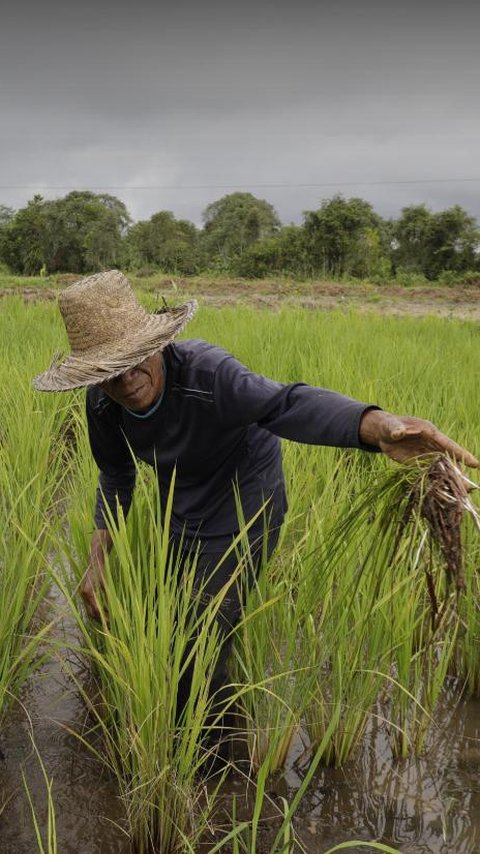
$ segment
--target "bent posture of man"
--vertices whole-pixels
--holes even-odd
[[[87,386],[87,417],[92,452],[100,471],[91,555],[81,591],[89,616],[99,619],[98,592],[104,582],[105,552],[112,546],[105,519],[105,501],[115,517],[117,500],[127,514],[135,482],[135,465],[132,455],[156,467],[161,498],[166,500],[174,470],[176,477],[170,533],[185,549],[200,544],[197,572],[211,594],[222,588],[238,567],[235,553],[222,562],[216,575],[211,573],[239,530],[235,488],[240,496],[244,518],[251,520],[268,501],[267,552],[274,550],[287,505],[280,444],[281,438],[312,444],[380,451],[401,462],[423,454],[443,452],[468,465],[478,466],[477,460],[426,420],[389,414],[372,405],[361,403],[339,393],[299,382],[285,385],[252,372],[222,349],[201,340],[172,341],[196,311],[194,302],[150,316],[138,303],[126,278],[116,270],[84,278],[61,293],[60,306],[71,345],[71,354],[35,379],[37,390],[58,391]],[[231,593],[219,618],[225,633],[238,622],[241,606],[239,595]],[[229,644],[224,643],[211,688],[217,698],[228,681],[227,664]],[[260,558],[264,521],[260,516],[248,533],[254,562]],[[188,678],[181,687],[180,706],[185,702],[189,691]]]

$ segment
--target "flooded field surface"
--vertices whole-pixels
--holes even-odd
[[[381,841],[407,854],[473,854],[480,849],[480,701],[463,701],[454,706],[452,698],[446,697],[427,751],[423,758],[392,762],[389,747],[380,723],[372,721],[357,757],[340,770],[319,769],[293,822],[302,844],[310,854],[321,854],[333,845],[350,840]],[[46,791],[41,769],[30,740],[30,731],[52,781],[56,812],[58,849],[61,854],[125,854],[132,851],[125,829],[125,817],[115,781],[99,761],[69,729],[80,732],[88,726],[85,707],[73,680],[68,676],[59,655],[32,678],[23,697],[24,709],[18,704],[10,714],[1,738],[0,783],[0,850],[1,854],[32,854],[37,851],[32,819],[21,777],[23,769],[42,825],[46,815]],[[256,852],[270,851],[272,820],[282,798],[292,799],[302,779],[302,746],[298,740],[286,773],[273,778],[267,786],[273,813],[266,815]],[[241,806],[246,790],[245,778],[234,773],[225,786],[224,807],[227,814],[234,795]],[[58,630],[71,634],[72,629],[67,620]],[[78,663],[70,661],[81,679]],[[369,850],[358,846],[351,851]]]
[[[319,854],[335,844],[349,839],[378,840],[399,849],[404,854],[471,854],[480,850],[480,702],[468,701],[459,705],[453,712],[446,701],[443,711],[449,723],[443,722],[424,757],[392,762],[389,748],[377,727],[372,724],[358,756],[339,770],[323,770],[318,774],[303,802],[296,826],[308,850]],[[293,790],[296,782],[293,772],[288,772],[287,781]]]
[[[37,851],[31,812],[22,782],[23,770],[39,816],[41,827],[46,827],[46,787],[39,761],[32,746],[31,733],[49,777],[53,779],[53,794],[56,812],[58,849],[65,854],[122,854],[130,851],[127,837],[121,828],[123,813],[115,782],[109,776],[103,765],[69,729],[79,733],[89,726],[85,706],[73,679],[68,676],[67,669],[71,667],[76,677],[81,678],[80,664],[70,659],[66,669],[60,654],[51,659],[32,677],[22,698],[23,706],[18,703],[7,717],[7,724],[0,736],[0,811],[0,854],[32,854]],[[73,635],[69,619],[59,622],[57,633],[59,641]]]

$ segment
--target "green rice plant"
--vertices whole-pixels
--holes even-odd
[[[260,768],[272,774],[285,766],[294,739],[299,730],[310,687],[309,673],[302,660],[302,651],[298,639],[301,628],[300,600],[297,593],[303,569],[299,563],[283,557],[284,540],[280,534],[276,556],[268,562],[266,553],[268,537],[264,536],[264,552],[262,565],[255,573],[255,582],[246,599],[241,620],[235,633],[234,656],[235,674],[240,686],[244,687],[239,700],[240,729],[244,734],[251,770],[256,774]],[[245,522],[242,516],[240,501],[236,501],[240,525],[245,530]],[[243,545],[243,554],[249,559],[248,539]],[[267,505],[263,510],[265,517],[265,532],[267,527]]]
[[[287,802],[282,798],[282,805],[284,809],[284,818],[280,830],[272,844],[267,848],[263,840],[260,850],[256,846],[252,839],[251,827],[244,822],[234,825],[234,830],[223,840],[209,850],[209,854],[222,850],[224,844],[233,840],[230,848],[231,854],[255,854],[260,851],[264,854],[308,854],[308,848],[303,845],[296,834],[289,815]],[[327,850],[323,854],[333,854],[338,851],[355,850],[362,847],[368,851],[378,851],[387,854],[400,854],[399,850],[383,843],[372,841],[367,842],[363,840],[352,840],[335,845]]]
[[[360,569],[357,562],[361,554],[354,546],[343,555],[343,559],[329,563],[327,553],[331,531],[322,547],[318,534],[315,548],[310,552],[315,566],[319,560],[321,569],[310,570],[311,585],[314,578],[318,579],[316,601],[311,595],[304,597],[310,608],[305,612],[303,641],[304,657],[312,672],[310,697],[305,709],[305,725],[313,749],[324,743],[322,762],[327,765],[342,765],[349,759],[358,745],[378,697],[384,686],[383,667],[386,658],[384,614],[379,604],[381,600],[378,572]],[[315,541],[316,528],[312,516],[311,533],[308,543],[311,547]],[[338,722],[327,741],[324,737],[333,719]]]
[[[236,677],[244,689],[239,700],[240,714],[251,768],[255,774],[262,767],[272,773],[284,768],[294,738],[299,729],[309,687],[309,679],[302,662],[298,640],[298,599],[295,595],[295,581],[292,575],[292,563],[283,563],[280,556],[259,574],[255,585],[248,596],[243,616],[235,635],[234,656]]]
[[[2,615],[0,626],[0,720],[2,720],[10,701],[16,696],[28,676],[42,661],[38,655],[41,640],[48,628],[36,629],[32,624],[47,587],[43,564],[39,555],[39,539],[31,540],[26,531],[20,527],[20,520],[18,516],[18,507],[15,503],[6,511],[5,507],[0,507],[0,523],[2,527],[2,541],[0,545],[0,611]]]
[[[66,469],[57,438],[65,411],[58,401],[37,401],[32,389],[23,383],[20,371],[12,368],[8,379],[2,387],[0,397],[2,412],[2,433],[0,440],[0,721],[10,699],[16,695],[32,669],[40,663],[39,646],[49,627],[34,621],[49,584],[48,571],[48,556],[55,533],[55,525],[50,521]]]
[[[459,623],[457,640],[451,665],[451,671],[464,689],[466,695],[475,698],[480,697],[480,658],[479,654],[480,642],[480,574],[478,570],[480,563],[480,546],[478,534],[478,527],[473,519],[467,519],[465,526],[464,554],[465,570],[465,593],[458,600]]]
[[[255,761],[258,775],[264,761],[272,768],[283,762],[293,733],[309,720],[311,760],[330,723],[334,724],[321,761],[347,761],[372,710],[371,698],[380,695],[395,744],[412,751],[434,718],[435,700],[448,666],[470,694],[479,695],[478,541],[473,525],[465,551],[466,594],[443,601],[432,629],[426,574],[441,568],[437,552],[431,568],[429,540],[415,562],[424,527],[402,529],[403,546],[392,561],[392,547],[401,528],[401,469],[389,467],[393,482],[377,492],[387,464],[376,455],[284,443],[283,450],[291,505],[274,561],[270,561],[264,585],[253,592],[239,636],[238,650],[244,644],[244,671],[238,676],[240,699],[247,710],[251,756],[263,744]],[[473,324],[427,319],[368,318],[352,313],[283,310],[273,315],[238,306],[234,311],[203,308],[188,331],[224,345],[254,369],[284,381],[300,381],[336,388],[363,400],[375,401],[393,410],[428,416],[474,452],[480,448],[476,419],[475,373],[463,370],[478,350],[478,328]],[[70,532],[51,533],[66,541],[79,580],[86,567],[97,473],[91,459],[85,433],[75,428],[75,442],[66,453],[65,426],[77,417],[77,396],[34,395],[38,416],[18,399],[18,388],[27,387],[31,376],[45,367],[64,333],[53,305],[24,305],[21,300],[8,300],[8,310],[0,315],[2,351],[0,394],[6,388],[16,404],[11,446],[20,449],[28,424],[36,425],[27,469],[43,458],[43,439],[50,438],[49,465],[59,456],[60,488],[39,500],[51,522],[68,485]],[[83,640],[100,688],[109,677],[108,662],[113,661],[125,681],[127,669],[113,640],[104,637],[113,626],[100,629],[85,620],[75,601]],[[144,536],[147,514],[137,521],[133,511],[127,522],[126,535],[132,555],[118,568],[118,556],[112,556],[109,571],[125,583],[138,553],[137,536]],[[47,543],[44,516],[26,533],[32,543]],[[20,500],[12,529],[27,528],[25,504]],[[113,712],[113,700],[95,708],[104,724]],[[122,593],[121,607],[142,610],[131,594]],[[444,581],[439,579],[433,590],[439,603],[445,595]],[[71,479],[62,476],[71,453],[75,461]],[[34,481],[30,495],[29,509],[39,504]],[[46,409],[58,406],[60,411],[50,424]],[[109,723],[104,736],[114,742],[115,728]],[[412,539],[412,550],[406,549],[404,536]],[[352,506],[358,525],[351,527]],[[136,656],[142,647],[135,637]],[[14,564],[24,560],[18,551]],[[412,481],[406,476],[404,490]]]
[[[428,464],[394,469],[361,493],[348,514],[326,534],[320,557],[324,573],[336,578],[330,595],[325,597],[318,615],[312,618],[309,646],[323,663],[318,672],[318,684],[307,717],[310,739],[315,742],[334,710],[338,708],[341,727],[325,757],[327,763],[343,763],[357,742],[378,694],[387,681],[394,685],[390,712],[395,752],[420,751],[448,671],[458,624],[455,611],[451,612],[448,598],[439,614],[432,614],[432,578],[437,578],[437,587],[444,588],[444,562],[437,546],[431,543],[425,520],[411,505],[412,494],[423,491],[432,470]]]
[[[388,718],[393,755],[405,758],[412,753],[417,755],[422,752],[428,732],[435,721],[434,714],[436,706],[441,696],[455,650],[455,644],[459,626],[458,615],[454,602],[449,598],[440,617],[434,625],[422,586],[425,581],[412,573],[412,578],[407,578],[403,588],[404,596],[401,608],[397,602],[393,616],[393,641],[390,670],[392,677],[390,685]]]
[[[394,603],[391,611],[392,643],[391,673],[393,677],[390,701],[390,717],[393,725],[392,740],[394,755],[405,757],[410,753],[420,754],[423,749],[427,733],[434,720],[434,713],[455,656],[461,622],[459,609],[465,596],[462,592],[464,586],[462,528],[462,515],[467,509],[475,521],[478,514],[463,488],[457,494],[455,481],[461,477],[460,472],[445,462],[440,463],[451,479],[443,481],[437,498],[438,486],[435,481],[439,464],[427,462],[410,491],[410,502],[416,496],[418,506],[412,510],[408,506],[398,521],[406,526],[402,538],[397,540],[395,561],[404,565],[407,570],[401,596],[402,607]]]
[[[325,606],[332,596],[332,573],[325,572],[318,560],[319,547],[314,535],[315,527],[314,513],[302,513],[287,522],[274,559],[265,567],[247,601],[244,617],[237,631],[235,647],[236,674],[240,682],[254,687],[242,694],[243,724],[252,769],[256,771],[269,759],[271,774],[284,767],[295,735],[300,732],[317,687],[317,676],[324,660],[325,646],[320,640],[321,633],[314,632],[313,644],[311,633],[313,622],[312,614],[325,613]],[[337,518],[336,511],[344,482],[339,480],[340,464],[331,473],[323,476],[322,506],[325,502],[325,513],[317,514],[316,523],[335,525]],[[311,471],[311,478],[303,477],[299,482],[308,489],[312,481],[317,482],[316,471]],[[376,698],[379,689],[374,686],[372,703]],[[378,682],[373,676],[365,677],[365,681]],[[322,738],[323,732],[319,727],[317,744]],[[329,714],[325,721],[325,728],[330,720]]]
[[[326,538],[338,525],[338,515],[351,500],[352,492],[351,481],[341,477],[343,467],[347,464],[357,476],[362,466],[362,457],[339,457],[336,465],[324,479],[320,510],[316,505],[300,522],[299,531],[303,533],[287,561],[274,561],[269,570],[269,582],[289,616],[281,649],[290,651],[290,670],[284,669],[280,699],[268,698],[271,708],[289,698],[289,708],[295,708],[293,718],[297,729],[303,723],[310,739],[310,752],[315,751],[321,742],[324,746],[323,761],[330,764],[344,761],[352,753],[362,734],[383,683],[383,677],[361,666],[379,658],[375,650],[383,650],[384,627],[381,613],[371,611],[377,595],[375,575],[364,574],[363,587],[355,587],[356,596],[352,596],[355,579],[348,575],[341,563],[326,560]],[[272,656],[268,653],[261,660],[261,651],[268,647],[272,633],[266,629],[267,640],[255,644],[260,662],[258,673],[270,666]],[[372,612],[376,618],[376,632],[372,631]],[[338,719],[338,727],[331,729],[331,719]],[[323,739],[327,729],[331,734],[330,742]]]
[[[111,524],[113,548],[107,563],[104,621],[101,627],[85,620],[68,579],[61,581],[83,638],[82,651],[92,663],[98,702],[94,702],[83,692],[104,741],[106,760],[117,777],[127,811],[132,836],[139,851],[177,852],[198,840],[213,816],[217,785],[206,799],[201,775],[215,757],[217,734],[221,725],[220,714],[210,693],[210,682],[220,649],[217,615],[235,577],[205,604],[202,585],[196,575],[196,553],[186,562],[169,548],[169,523],[174,483],[163,519],[154,473],[139,471],[136,493],[127,524],[121,515],[117,525]],[[64,549],[76,578],[82,577],[87,557],[86,542],[75,554],[66,535]],[[187,670],[192,670],[191,687],[185,707],[179,715],[178,697]],[[84,531],[72,531],[76,514],[71,520],[72,542],[81,546]],[[76,495],[72,501],[81,503],[84,496]]]
[[[46,845],[43,837],[42,830],[33,799],[25,773],[22,769],[22,777],[24,789],[26,793],[31,813],[39,854],[57,854],[58,850],[55,805],[53,795],[53,780],[49,778],[43,761],[39,753],[32,735],[31,736],[32,744],[40,765],[45,784],[47,796],[46,837]]]
[[[421,752],[449,668],[457,630],[456,612],[446,606],[432,623],[430,595],[433,560],[437,571],[438,597],[445,586],[439,551],[429,546],[425,524],[417,514],[406,525],[405,514],[413,485],[426,477],[426,469],[411,467],[390,469],[365,490],[360,487],[352,506],[352,483],[339,478],[340,466],[324,485],[322,499],[333,511],[313,509],[304,525],[307,530],[291,561],[273,561],[250,597],[245,619],[239,630],[236,651],[241,680],[257,687],[243,696],[246,735],[252,766],[257,769],[269,754],[272,771],[284,766],[292,739],[304,721],[312,749],[317,748],[333,718],[339,720],[321,760],[328,765],[343,765],[356,749],[380,695],[390,689],[389,724],[395,753]],[[352,463],[352,473],[357,475],[364,464]],[[291,571],[296,559],[299,568]]]
[[[292,854],[297,851],[301,854],[307,854],[307,850],[296,833],[293,824],[293,817],[310,783],[317,768],[322,755],[324,745],[322,743],[313,757],[309,767],[298,790],[289,804],[285,798],[281,798],[281,810],[268,795],[266,785],[271,772],[272,763],[268,753],[258,770],[254,781],[248,781],[253,785],[255,794],[253,806],[250,810],[251,814],[251,820],[239,822],[236,813],[236,800],[233,801],[231,818],[233,829],[238,831],[234,839],[232,854],[250,854],[257,851],[257,844],[260,830],[265,823],[270,827],[276,828],[276,833],[268,849],[268,854]],[[328,741],[335,723],[331,721],[324,738]],[[275,751],[277,745],[273,742],[268,750]],[[262,843],[262,852],[267,850]]]
[[[257,850],[256,840],[261,820],[262,812],[266,802],[273,807],[272,813],[267,820],[271,823],[282,819],[282,814],[277,805],[272,803],[265,793],[264,788],[257,787],[257,792],[254,807],[254,816],[252,821],[238,822],[236,816],[236,802],[233,800],[232,821],[234,835],[232,841],[231,854],[251,854]],[[266,854],[306,854],[306,850],[297,837],[295,833],[291,819],[287,816],[288,808],[288,803],[283,797],[281,801],[283,813],[283,819],[279,833],[279,840],[275,839],[274,843],[268,849],[263,841],[260,849]],[[212,851],[222,849],[215,846]],[[223,839],[218,845],[222,846]],[[232,831],[225,838],[229,837]]]

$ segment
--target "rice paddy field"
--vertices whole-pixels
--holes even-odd
[[[201,733],[219,725],[209,704],[208,681],[218,653],[215,616],[227,591],[221,591],[197,620],[191,619],[195,556],[177,584],[178,567],[168,548],[168,512],[161,517],[154,476],[141,468],[131,514],[111,531],[115,544],[108,562],[104,623],[89,622],[76,593],[87,562],[97,475],[86,437],[83,393],[38,394],[30,382],[67,343],[54,302],[28,302],[12,294],[0,306],[0,854],[127,854],[227,852],[234,854],[323,854],[341,850],[472,854],[480,849],[480,540],[475,489],[466,497],[454,573],[438,537],[411,501],[429,489],[426,466],[399,467],[377,454],[283,443],[290,509],[276,550],[249,597],[235,637],[232,658],[232,695],[236,717],[235,768],[208,778],[210,757]],[[322,312],[290,306],[273,312],[246,307],[202,307],[187,333],[224,346],[255,371],[285,382],[302,381],[337,390],[392,411],[426,417],[479,457],[480,447],[477,400],[480,336],[478,322],[431,317],[387,317],[350,310]],[[175,698],[187,657],[196,661],[190,700],[180,720],[175,719]],[[249,564],[244,535],[250,520],[242,520],[243,532],[238,539],[239,573]],[[153,307],[151,293],[140,298]]]

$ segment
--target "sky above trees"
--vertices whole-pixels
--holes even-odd
[[[480,6],[473,2],[357,2],[284,2],[279,0],[228,2],[127,3],[123,0],[75,4],[49,0],[39,3],[21,0],[3,11],[0,32],[0,203],[19,208],[38,190],[48,199],[64,195],[70,188],[110,192],[122,199],[135,219],[144,219],[165,208],[200,225],[205,206],[231,191],[249,191],[270,201],[284,222],[301,222],[303,210],[318,208],[320,200],[338,193],[365,198],[384,216],[397,216],[402,206],[424,202],[436,211],[458,203],[480,219],[480,113],[477,106],[480,87]]]

